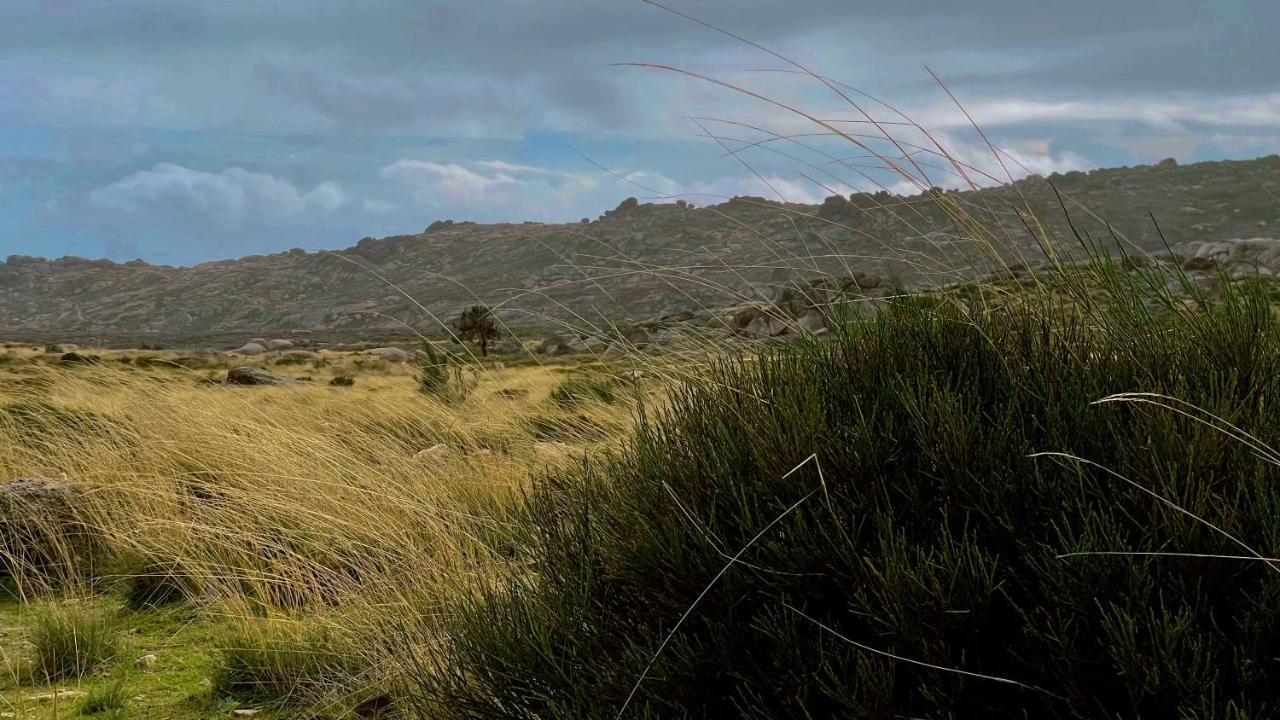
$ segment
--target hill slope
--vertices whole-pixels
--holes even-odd
[[[0,266],[0,331],[8,339],[122,342],[215,341],[304,329],[334,337],[405,335],[406,325],[429,331],[435,326],[427,312],[446,317],[477,298],[505,305],[513,325],[532,327],[577,314],[590,321],[643,319],[668,310],[732,304],[769,294],[769,284],[797,274],[872,272],[908,283],[944,281],[977,259],[973,248],[947,242],[959,234],[933,197],[900,198],[881,194],[829,199],[819,207],[741,198],[705,209],[679,204],[640,205],[630,200],[593,222],[577,224],[510,224],[438,223],[422,234],[363,240],[354,247],[331,253],[288,252],[179,267],[68,258],[56,260],[13,256]],[[1072,207],[1086,207],[1099,217],[1127,219],[1116,228],[1145,249],[1160,249],[1163,243],[1146,213],[1153,212],[1170,244],[1272,235],[1280,221],[1279,157],[1253,160],[1111,169],[1050,177]],[[1058,233],[1070,232],[1051,186],[1037,177],[1009,186],[947,196],[985,217],[1006,254],[1033,244],[1011,202],[1028,205]],[[1092,233],[1106,232],[1101,224],[1076,211],[1076,219]]]

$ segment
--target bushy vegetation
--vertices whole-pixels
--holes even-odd
[[[1280,497],[1276,454],[1235,427],[1265,439],[1280,433],[1280,331],[1263,288],[1229,284],[1217,301],[1176,293],[1177,278],[1119,270],[1102,260],[1088,279],[1105,303],[1066,276],[1059,295],[971,294],[966,301],[903,299],[873,322],[845,324],[834,344],[800,343],[753,358],[722,361],[705,382],[682,384],[619,456],[539,481],[522,509],[520,571],[459,600],[448,649],[434,670],[415,676],[429,716],[578,718],[629,717],[1270,717],[1279,712],[1280,566],[1259,560],[1280,548]]]
[[[423,342],[423,357],[419,360],[417,381],[419,391],[442,401],[456,403],[465,400],[475,385],[468,376],[463,364],[437,350],[432,342]]]

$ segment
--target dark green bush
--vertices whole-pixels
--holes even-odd
[[[1280,568],[1258,561],[1127,553],[1251,554],[1226,533],[1269,558],[1280,552],[1280,471],[1260,452],[1193,417],[1150,405],[1094,402],[1114,393],[1142,391],[1177,397],[1263,438],[1280,436],[1280,332],[1263,288],[1228,285],[1214,303],[1176,297],[1158,276],[1119,277],[1105,264],[1098,275],[1107,304],[1093,305],[1068,282],[1064,294],[987,301],[983,313],[945,302],[898,301],[873,322],[846,324],[833,343],[804,342],[751,359],[723,361],[706,381],[676,388],[665,408],[640,421],[635,439],[616,457],[539,481],[522,510],[519,568],[501,587],[482,589],[460,600],[438,668],[414,678],[428,716],[586,718],[637,717],[1265,718],[1280,711]],[[1041,452],[1071,452],[1081,462]]]
[[[469,396],[474,384],[467,376],[461,363],[448,354],[443,354],[436,350],[433,343],[423,342],[423,356],[417,364],[418,371],[417,382],[419,391],[442,401],[452,403],[461,402]]]

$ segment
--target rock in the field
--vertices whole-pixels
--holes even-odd
[[[439,443],[429,448],[420,451],[415,454],[415,458],[419,460],[441,460],[451,455],[451,450],[447,444]]]
[[[376,356],[389,362],[408,362],[413,360],[413,354],[399,348],[393,347],[380,347],[367,350],[363,354]]]
[[[265,345],[255,342],[249,342],[244,345],[232,351],[232,353],[250,356],[260,355],[268,351]]]
[[[825,319],[819,311],[815,310],[811,310],[796,321],[796,326],[800,331],[815,335],[820,335],[828,332]]]
[[[601,354],[604,357],[619,357],[625,355],[627,352],[627,348],[620,343],[616,342],[607,347]]]
[[[732,329],[739,332],[744,331],[759,317],[764,313],[758,307],[748,307],[736,311],[730,319],[729,324]]]
[[[280,351],[292,349],[295,345],[293,341],[285,339],[272,339],[266,344],[267,349],[273,351]]]
[[[64,365],[79,364],[92,364],[100,361],[97,356],[84,355],[73,351],[62,354],[59,359],[59,362]]]
[[[584,339],[583,343],[587,351],[596,354],[603,353],[609,346],[609,342],[606,340],[597,336],[591,336]]]
[[[500,355],[512,355],[522,353],[524,349],[523,345],[518,341],[514,339],[505,339],[494,343],[491,348],[492,353]]]
[[[244,385],[248,386],[259,385],[286,385],[291,382],[260,368],[250,367],[238,367],[228,370],[224,383],[230,385]]]
[[[543,339],[538,349],[538,353],[553,356],[565,355],[572,352],[569,341],[563,337],[558,335],[552,335]]]
[[[81,494],[72,484],[64,480],[24,477],[0,483],[0,575],[20,576],[33,572],[43,572],[87,556],[96,545],[95,536],[78,519],[75,509]]]
[[[643,348],[650,344],[652,340],[649,333],[645,329],[636,327],[626,333],[625,338],[628,344],[637,348]]]
[[[259,709],[245,708],[239,708],[232,711],[232,716],[243,717],[252,717],[257,715],[261,712]]]
[[[747,334],[758,337],[772,337],[784,335],[789,331],[789,326],[779,319],[767,314],[761,314],[754,319],[745,329]]]
[[[153,668],[156,664],[158,659],[155,654],[147,654],[138,658],[135,665],[140,668],[147,669]]]
[[[66,353],[78,350],[78,345],[69,343],[60,343],[49,346],[48,351],[55,353]]]

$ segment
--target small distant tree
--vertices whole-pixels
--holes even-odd
[[[464,310],[455,323],[456,330],[460,339],[474,341],[479,345],[482,357],[487,356],[488,344],[498,336],[498,328],[491,308],[486,305],[475,305]]]

